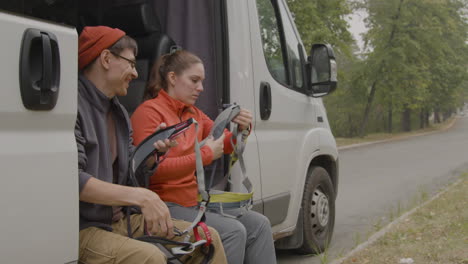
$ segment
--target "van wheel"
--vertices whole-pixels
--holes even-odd
[[[328,246],[332,236],[335,218],[335,195],[332,183],[328,173],[324,168],[314,166],[309,169],[307,178],[305,183],[303,199],[302,199],[304,240],[302,246],[297,249],[298,253],[305,254],[318,254],[323,252]]]

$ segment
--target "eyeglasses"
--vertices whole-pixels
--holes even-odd
[[[117,57],[118,57],[125,60],[125,61],[129,62],[130,65],[132,69],[135,69],[136,67],[136,61],[129,59],[116,53],[112,51],[110,51],[110,53]]]

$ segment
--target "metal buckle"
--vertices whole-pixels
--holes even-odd
[[[206,243],[206,240],[201,240],[194,243],[191,243],[188,249],[186,249],[187,247],[185,246],[173,247],[171,250],[174,255],[182,255],[191,254],[196,248],[197,247],[202,245]]]

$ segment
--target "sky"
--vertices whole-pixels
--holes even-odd
[[[355,10],[348,21],[350,25],[350,29],[349,29],[353,36],[356,40],[357,44],[360,49],[361,53],[363,50],[364,43],[362,39],[361,34],[366,32],[367,28],[365,27],[364,20],[367,16],[367,13],[363,10]]]

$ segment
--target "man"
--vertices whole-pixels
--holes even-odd
[[[136,42],[122,31],[103,26],[85,27],[79,38],[79,58],[78,113],[75,129],[75,134],[78,150],[80,201],[80,233],[79,260],[83,263],[166,263],[166,256],[154,245],[129,238],[127,230],[131,230],[133,238],[148,234],[182,241],[182,237],[174,237],[173,229],[185,230],[190,223],[171,219],[168,208],[158,195],[147,189],[127,186],[129,161],[134,148],[131,135],[132,131],[127,112],[115,96],[126,96],[130,81],[138,77],[135,65],[135,58],[137,51]],[[212,263],[226,263],[226,259],[219,236],[214,229],[210,228],[215,249]],[[121,206],[135,206],[141,208],[141,214],[133,214],[129,217],[125,216]],[[160,151],[166,150],[174,143],[167,141],[157,141],[154,146]],[[197,264],[204,256],[197,249],[189,260]]]

